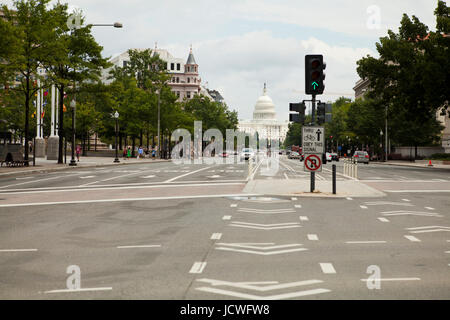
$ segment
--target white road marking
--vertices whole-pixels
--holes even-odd
[[[363,209],[368,209],[368,207],[363,205],[361,205],[359,206]]]
[[[75,176],[85,174],[85,172],[81,172],[74,174],[70,175],[66,175],[54,177],[47,178],[30,181],[19,183],[3,186],[0,187],[0,189],[3,189],[8,187],[21,185],[33,183],[50,180],[58,179],[62,178]]]
[[[263,224],[251,223],[235,221],[236,222],[232,222],[229,226],[236,227],[247,228],[261,230],[275,230],[279,229],[296,228],[300,227],[302,226],[298,223],[288,223],[268,224]]]
[[[230,207],[233,208],[237,207],[237,204],[231,204]]]
[[[0,249],[0,252],[34,252],[38,251],[38,249]]]
[[[347,197],[346,199],[351,201],[352,200],[354,199],[350,197]]]
[[[50,202],[30,203],[8,204],[0,205],[0,207],[12,207],[35,206],[55,205],[68,204],[74,204],[97,203],[125,202],[136,201],[143,201],[166,200],[189,199],[216,198],[231,197],[243,196],[241,194],[220,194],[218,195],[207,195],[185,196],[177,196],[159,197],[137,198],[122,198],[112,199],[90,200],[78,200],[70,201]],[[258,194],[245,194],[245,196],[261,196]]]
[[[97,176],[85,176],[81,177],[78,178],[82,179],[88,179],[96,177]]]
[[[302,221],[309,221],[309,218],[306,216],[301,216],[298,218]]]
[[[146,176],[142,177],[142,178],[147,179],[157,177],[154,175],[150,175]]]
[[[189,273],[199,274],[203,272],[203,271],[206,266],[207,262],[195,262],[192,267]]]
[[[450,191],[450,190],[446,189],[432,190],[427,189],[429,190],[383,190],[384,192],[393,193],[449,193]]]
[[[418,233],[437,232],[443,231],[446,232],[450,232],[450,227],[436,226],[423,226],[425,227],[406,228],[406,230],[410,230],[410,233]]]
[[[421,240],[413,236],[409,235],[405,235],[404,237],[412,242],[421,242]]]
[[[216,250],[237,252],[261,255],[267,255],[265,256],[271,255],[304,251],[309,250],[305,248],[297,248],[303,244],[297,244],[275,245],[267,245],[264,243],[256,243],[252,245],[247,244],[243,243],[218,243],[216,248]],[[298,247],[292,249],[285,249],[288,248],[293,248],[291,247]],[[284,249],[282,250],[274,250],[276,249]]]
[[[295,287],[299,286],[303,286],[317,284],[324,282],[320,280],[310,280],[294,282],[281,284],[277,281],[252,282],[233,282],[203,278],[196,281],[204,282],[208,283],[213,286],[226,286],[243,289],[256,291],[260,292],[264,292]]]
[[[388,211],[382,212],[384,216],[396,216],[407,215],[424,216],[437,217],[441,217],[443,216],[438,213],[427,212],[421,211],[413,211],[405,210],[402,210],[398,211]]]
[[[347,241],[346,244],[373,244],[386,243],[386,241]]]
[[[225,220],[231,220],[231,217],[233,216],[229,215],[225,215],[225,217],[224,215],[222,219]]]
[[[222,236],[222,233],[213,233],[210,239],[213,240],[220,240]]]
[[[408,199],[401,199],[403,200],[401,201],[410,202],[410,200]]]
[[[89,288],[71,289],[53,290],[43,292],[46,294],[59,293],[70,293],[79,292],[98,291],[103,291],[112,290],[112,287],[100,287],[96,288]]]
[[[390,205],[407,206],[415,206],[409,203],[399,202],[380,201],[374,201],[372,202],[365,202],[364,204],[369,206],[384,205]]]
[[[284,174],[285,178],[288,180],[289,180],[288,176],[285,172]]]
[[[22,177],[14,178],[17,180],[23,180],[35,178],[31,176],[29,177]]]
[[[302,205],[295,205],[295,208],[302,208]]]
[[[332,263],[319,263],[319,264],[321,268],[323,273],[326,274],[336,274],[336,271]]]
[[[244,208],[240,208],[239,207],[238,212],[250,213],[265,214],[274,214],[291,213],[295,213],[295,210],[293,209],[273,209],[269,210],[269,209],[266,210],[262,209]]]
[[[309,234],[307,235],[308,239],[309,240],[313,241],[317,241],[319,240],[317,235],[315,234]]]
[[[382,222],[389,222],[389,220],[385,218],[381,217],[379,217],[378,220]]]
[[[361,281],[417,281],[422,280],[419,278],[379,278],[375,279],[361,279]]]
[[[435,208],[429,207],[425,207],[425,209],[430,210],[435,210]]]
[[[295,197],[292,197],[291,199],[292,201],[296,201],[299,200]]]
[[[176,177],[170,179],[165,181],[167,183],[172,182],[176,180],[184,177],[190,175],[194,174],[198,172],[206,170],[212,167],[204,167],[206,168],[197,169],[199,170],[192,171]]]
[[[139,248],[158,248],[162,246],[160,245],[134,245],[130,246],[117,246],[118,249],[122,249]]]

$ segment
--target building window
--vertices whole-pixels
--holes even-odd
[[[174,63],[171,63],[171,70],[175,70],[175,66]]]
[[[176,78],[176,83],[179,83],[179,77]]]
[[[180,71],[180,63],[177,63],[177,70]]]
[[[194,83],[196,83],[196,78],[194,78]]]
[[[179,99],[180,96],[180,91],[177,91],[176,94]]]
[[[188,92],[187,90],[186,95],[189,100],[191,97],[191,95],[189,91]]]
[[[190,83],[190,78],[188,77],[187,79],[187,83]]]

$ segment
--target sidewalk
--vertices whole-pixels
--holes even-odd
[[[443,161],[436,161],[432,160],[432,162],[433,166],[428,166],[429,160],[417,160],[416,162],[404,161],[400,161],[390,160],[386,162],[370,162],[374,164],[385,165],[394,165],[401,166],[414,167],[429,168],[450,169],[450,165],[443,164]]]
[[[168,162],[172,160],[153,160],[148,158],[140,159],[133,158],[128,160],[125,160],[119,157],[120,163],[114,163],[114,157],[80,157],[80,161],[77,162],[77,166],[69,166],[71,157],[67,157],[67,164],[57,164],[57,160],[47,160],[43,158],[36,158],[36,166],[33,167],[31,161],[29,167],[0,167],[0,178],[10,175],[17,174],[27,174],[35,172],[50,172],[67,169],[83,167],[84,168],[109,166],[133,164],[151,163]]]
[[[278,179],[262,180],[259,179],[255,180],[250,180],[244,189],[244,193],[258,194],[262,194],[270,196],[293,196],[316,197],[341,198],[344,197],[382,197],[386,195],[382,192],[377,190],[361,182],[354,180],[337,181],[337,195],[332,194],[332,181],[315,181],[315,193],[310,193],[310,180],[290,179]]]

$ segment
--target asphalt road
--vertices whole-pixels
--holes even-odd
[[[0,178],[0,299],[450,299],[450,169],[416,168],[370,164],[359,166],[359,179],[387,195],[381,198],[348,198],[270,197],[242,194],[248,175],[248,164],[177,165],[173,163],[154,163],[100,168],[78,168],[50,173]],[[310,179],[301,162],[282,157],[276,176],[267,177],[260,174],[261,165],[256,172],[255,179]],[[331,164],[326,164],[317,179],[331,179]],[[77,270],[80,270],[80,286],[77,285]],[[342,172],[342,162],[338,162],[338,172]]]

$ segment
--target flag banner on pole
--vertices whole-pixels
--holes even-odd
[[[49,91],[47,89],[44,93],[44,97],[46,97],[48,95]]]

